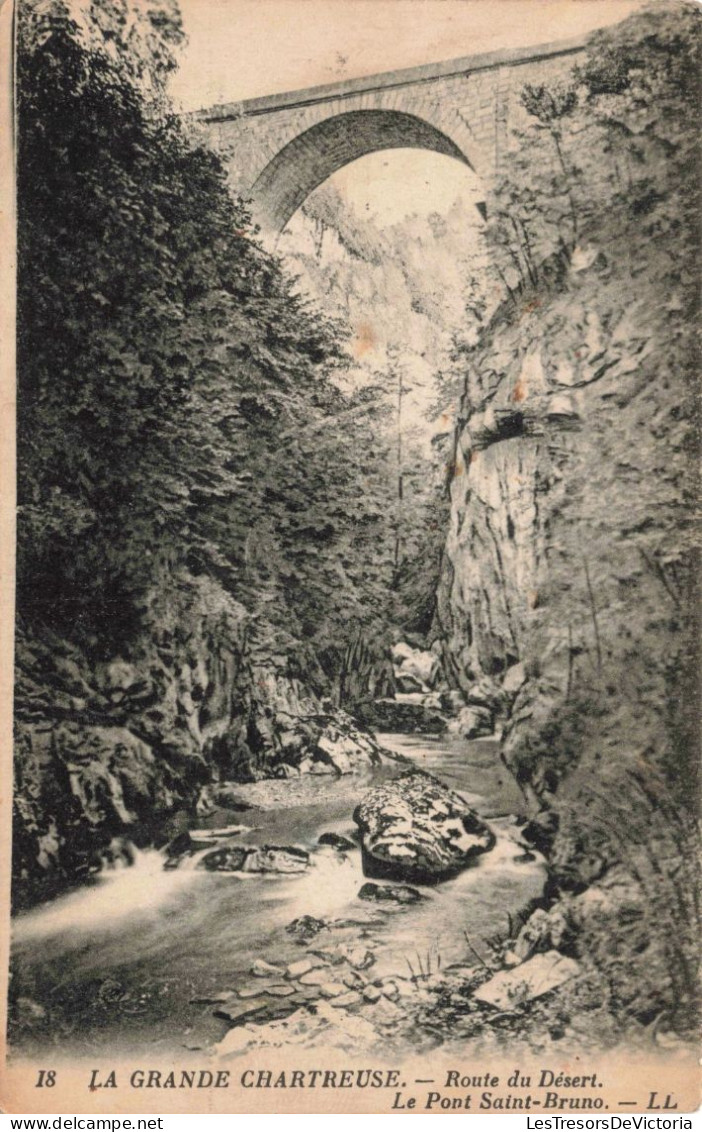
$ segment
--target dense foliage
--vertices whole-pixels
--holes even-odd
[[[339,330],[297,295],[277,262],[256,244],[245,207],[231,197],[217,158],[191,142],[165,100],[162,84],[181,34],[176,11],[166,3],[129,24],[129,6],[102,0],[78,26],[59,3],[28,0],[20,6],[18,56],[19,342],[19,446],[18,606],[21,623],[47,625],[106,654],[128,646],[152,587],[168,585],[176,567],[212,575],[255,615],[261,646],[290,655],[297,649],[326,655],[332,675],[354,626],[382,618],[391,542],[386,534],[386,456],[374,446],[375,409],[364,393],[344,395],[333,380],[335,368],[345,365]]]

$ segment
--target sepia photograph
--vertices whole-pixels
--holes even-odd
[[[3,584],[7,725],[4,843],[12,874],[7,947],[7,1040],[0,1099],[3,1112],[400,1113],[648,1114],[679,1130],[699,1104],[700,418],[700,138],[702,7],[693,0],[18,0],[4,26],[13,77],[16,281],[3,277],[16,303],[15,422],[3,415],[6,483],[16,474],[16,500],[3,498],[15,584]]]

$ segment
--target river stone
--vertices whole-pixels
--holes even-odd
[[[286,926],[286,932],[293,936],[299,943],[306,943],[313,939],[321,932],[328,928],[327,922],[319,919],[310,915],[304,915],[299,917]]]
[[[465,706],[460,710],[455,720],[451,721],[448,727],[449,733],[453,734],[465,739],[471,739],[489,736],[494,733],[493,714],[487,707],[476,705]]]
[[[342,975],[342,980],[346,987],[353,990],[361,990],[365,987],[366,983],[363,977],[356,970],[352,970]]]
[[[261,846],[248,850],[243,865],[243,872],[276,873],[296,873],[305,871],[309,863],[309,854],[304,850],[294,847]]]
[[[248,984],[237,987],[236,996],[241,999],[249,999],[258,997],[269,993],[269,984],[260,982]]]
[[[350,966],[357,970],[366,970],[375,964],[375,956],[373,952],[362,947],[344,949],[346,960]]]
[[[511,1008],[542,996],[569,981],[579,973],[579,964],[573,959],[565,957],[556,951],[552,950],[537,955],[509,970],[500,971],[484,984],[474,991],[474,999],[501,1010]]]
[[[248,849],[238,846],[224,846],[207,853],[199,862],[198,867],[207,871],[228,872],[234,872],[241,871],[244,866],[248,853]]]
[[[397,983],[393,980],[387,980],[376,984],[382,995],[395,1003],[400,997],[400,990]]]
[[[208,871],[287,874],[304,872],[309,862],[309,854],[304,850],[294,847],[224,845],[217,848],[203,856],[198,866]]]
[[[343,983],[331,982],[325,982],[319,985],[319,992],[325,999],[333,999],[345,994],[348,993],[348,989]]]
[[[362,1001],[360,995],[355,991],[345,991],[345,993],[335,997],[330,1000],[332,1006],[340,1008],[344,1008],[356,1005]]]
[[[321,846],[330,846],[341,851],[350,851],[359,848],[353,841],[343,835],[333,832],[326,832],[320,836],[317,843]]]
[[[329,972],[326,966],[313,969],[297,977],[300,983],[304,986],[320,986],[329,981]]]
[[[314,947],[310,949],[311,953],[324,960],[324,962],[332,966],[338,966],[346,961],[346,954],[341,946],[337,945],[330,947]]]
[[[282,976],[284,973],[284,968],[272,964],[262,959],[256,959],[251,968],[251,974],[260,978],[274,976]]]
[[[477,856],[492,849],[495,843],[495,835],[466,804],[462,798],[432,776],[422,771],[410,771],[401,777],[371,789],[353,814],[361,832],[363,873],[369,877],[425,884],[432,884],[455,875],[474,861]]]
[[[196,1005],[216,1005],[226,1003],[236,996],[232,990],[225,990],[220,992],[215,991],[202,994],[189,1000],[190,1003]]]
[[[371,901],[386,902],[402,905],[417,903],[424,898],[418,890],[407,885],[379,885],[370,881],[360,888],[358,895],[359,899]]]
[[[296,961],[287,966],[286,977],[291,980],[299,979],[313,970],[322,967],[326,967],[327,963],[323,958],[312,955],[306,958]]]
[[[271,1004],[268,998],[262,996],[257,998],[250,998],[243,1000],[235,1000],[219,1007],[214,1012],[215,1016],[233,1023],[238,1023],[261,1014],[270,1008]]]
[[[290,983],[270,983],[258,981],[260,982],[245,985],[237,988],[237,996],[241,999],[248,999],[266,995],[278,998],[286,998],[295,993],[295,989]]]

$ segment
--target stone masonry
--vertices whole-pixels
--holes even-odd
[[[543,83],[566,71],[585,47],[580,38],[536,47],[489,53],[220,106],[196,112],[192,117],[204,134],[205,140],[218,151],[227,166],[233,191],[251,200],[254,217],[265,233],[277,235],[307,196],[336,170],[365,154],[389,148],[424,148],[452,157],[470,166],[483,185],[488,185],[509,156],[511,133],[523,112],[518,96],[525,83]]]

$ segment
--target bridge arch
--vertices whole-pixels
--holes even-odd
[[[270,160],[258,177],[252,189],[257,219],[264,229],[279,234],[288,221],[314,189],[340,168],[367,154],[394,148],[415,148],[429,150],[455,159],[473,170],[472,165],[462,148],[445,132],[417,115],[393,109],[362,109],[343,112],[322,119],[293,138]]]

